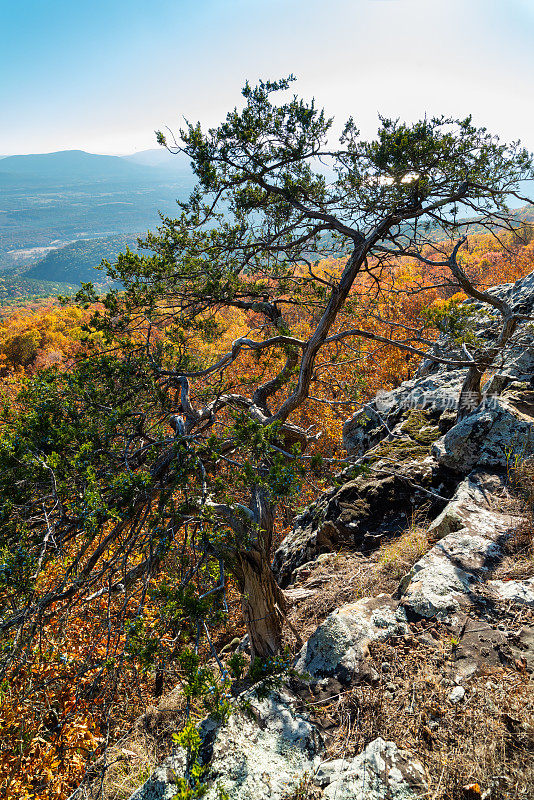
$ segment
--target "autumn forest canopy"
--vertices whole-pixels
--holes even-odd
[[[66,798],[107,742],[115,741],[145,706],[181,680],[189,713],[222,712],[233,679],[260,674],[265,664],[282,663],[300,636],[287,622],[288,601],[271,568],[273,552],[300,513],[352,462],[342,446],[341,426],[380,389],[394,388],[412,375],[423,357],[467,373],[457,408],[459,418],[480,401],[484,378],[523,318],[490,287],[519,279],[534,269],[534,232],[527,215],[509,211],[509,200],[528,202],[521,187],[534,175],[531,155],[518,143],[505,144],[469,119],[427,118],[411,123],[380,117],[377,137],[364,141],[351,117],[333,142],[332,121],[315,103],[293,95],[292,77],[243,88],[243,102],[214,129],[188,123],[174,135],[157,134],[160,145],[191,162],[197,185],[174,218],[163,216],[159,227],[105,266],[111,287],[104,294],[88,283],[73,297],[6,312],[0,325],[0,369],[3,397],[0,445],[0,733],[9,746],[0,752],[9,797]],[[474,320],[482,307],[500,329],[496,345],[479,337]],[[250,653],[221,664],[220,648],[247,633]],[[454,353],[433,346],[443,332],[455,341]]]

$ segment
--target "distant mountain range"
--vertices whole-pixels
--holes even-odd
[[[10,156],[0,160],[0,178],[6,174],[27,179],[53,181],[63,184],[77,182],[124,179],[137,181],[142,180],[152,180],[153,176],[150,168],[116,156],[98,155],[75,150],[44,154]]]
[[[161,148],[145,150],[131,155],[121,156],[123,160],[131,163],[163,170],[168,173],[186,176],[192,176],[192,171],[188,157],[181,153],[175,154],[171,153],[165,148]]]
[[[94,154],[79,150],[60,151],[47,154],[17,155],[0,158],[0,183],[5,182],[13,185],[18,178],[25,184],[45,182],[48,186],[52,181],[63,186],[84,183],[93,183],[115,181],[126,181],[136,183],[160,183],[169,180],[175,180],[178,175],[191,179],[192,174],[186,157],[181,155],[175,156],[162,148],[162,150],[149,150],[126,156],[114,156]]]
[[[88,274],[92,274],[88,259],[95,258],[94,267],[103,259],[116,257],[116,237],[125,236],[131,241],[160,224],[159,212],[171,216],[177,215],[176,199],[186,199],[196,181],[187,158],[182,155],[173,156],[164,148],[123,156],[100,155],[77,150],[40,154],[7,156],[0,158],[0,272],[4,270],[5,286],[10,286],[9,277],[24,275],[25,280],[67,280],[70,284],[89,280]],[[90,278],[97,280],[101,272]]]

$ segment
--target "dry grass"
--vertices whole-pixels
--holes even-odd
[[[436,643],[430,646],[416,635],[410,635],[390,644],[371,645],[371,663],[380,677],[377,683],[360,685],[342,692],[327,701],[305,703],[305,709],[323,732],[327,747],[325,758],[352,758],[378,736],[391,740],[407,750],[424,765],[429,784],[428,800],[478,800],[484,795],[492,800],[534,800],[534,688],[526,672],[510,668],[491,669],[472,678],[466,685],[466,699],[456,706],[447,700],[453,683],[446,677],[454,671],[455,648],[447,630],[434,623],[423,632]],[[108,751],[108,767],[102,789],[105,800],[126,800],[163,758],[165,735],[180,723],[171,713],[151,709],[141,719],[132,735]],[[286,800],[318,800],[322,794],[306,775]],[[464,787],[475,785],[481,787],[478,794]]]
[[[426,527],[420,523],[414,521],[411,527],[396,539],[384,545],[379,549],[377,559],[381,574],[387,576],[388,580],[399,582],[411,568],[427,551],[430,545],[427,534]]]
[[[321,800],[323,793],[321,789],[314,784],[311,777],[307,774],[305,774],[297,786],[284,795],[281,800]]]
[[[88,798],[101,797],[107,800],[127,800],[150,776],[158,761],[158,749],[156,743],[149,737],[136,732],[127,737],[124,741],[120,742],[109,749],[106,755],[106,769],[99,779],[96,779],[87,793]]]
[[[492,579],[505,580],[523,580],[534,576],[534,519],[530,517],[524,520],[513,533],[504,546],[505,555],[492,574]]]
[[[332,610],[344,603],[382,592],[394,592],[399,580],[429,546],[424,527],[414,520],[413,525],[397,539],[384,545],[370,557],[351,552],[333,553],[321,560],[303,575],[298,585],[311,591],[315,588],[318,592],[293,606],[289,619],[297,628],[303,638],[307,638]],[[149,707],[129,734],[107,750],[105,763],[95,764],[94,779],[84,788],[86,800],[126,800],[149,776],[155,767],[168,756],[172,746],[171,734],[183,724],[184,699],[179,687],[161,699],[158,708]],[[316,789],[310,788],[306,796],[304,782],[296,798],[315,797]],[[225,641],[223,636],[217,643],[219,649]],[[231,633],[244,633],[236,626]]]
[[[400,580],[414,564],[430,547],[425,527],[419,519],[414,519],[412,525],[396,539],[386,543],[370,556],[365,556],[360,553],[346,551],[330,554],[307,571],[301,572],[295,585],[296,589],[309,590],[310,595],[296,602],[289,612],[289,620],[304,640],[308,638],[319,624],[336,608],[346,603],[382,593],[395,593]]]
[[[534,796],[534,691],[527,674],[511,669],[493,669],[470,680],[463,703],[453,705],[447,699],[452,683],[444,677],[455,653],[446,631],[440,631],[436,647],[428,647],[414,637],[392,645],[376,645],[371,648],[372,664],[381,677],[377,685],[361,685],[341,694],[330,703],[314,709],[317,717],[332,734],[328,746],[330,758],[349,758],[361,752],[367,744],[379,736],[393,741],[413,754],[423,765],[428,774],[430,800],[469,800],[483,796],[496,800],[532,800]],[[465,788],[479,784],[480,791]]]
[[[534,800],[534,696],[526,675],[510,669],[498,669],[470,680],[465,701],[455,706],[446,700],[452,684],[446,678],[454,653],[449,636],[443,628],[434,649],[414,638],[410,641],[371,647],[371,658],[381,680],[378,685],[360,685],[340,694],[331,704],[309,705],[316,722],[328,729],[328,757],[353,757],[378,736],[394,741],[414,754],[423,764],[429,777],[429,800],[478,800],[485,791],[491,800]],[[364,597],[395,592],[402,577],[431,546],[423,519],[419,518],[399,537],[384,543],[371,557],[348,551],[328,554],[307,569],[301,570],[294,587],[301,592],[288,617],[304,640],[335,608]],[[183,699],[177,690],[162,700],[159,709],[148,709],[132,732],[107,753],[108,766],[102,781],[95,781],[89,799],[126,800],[170,752],[170,734],[180,726]],[[496,578],[520,578],[534,575],[534,496],[514,485],[517,515],[531,511],[507,543],[507,553],[492,576]],[[322,794],[306,776],[287,800],[314,800]],[[481,788],[478,794],[464,787],[477,785]]]
[[[492,577],[501,580],[519,580],[534,577],[534,459],[528,459],[523,461],[519,461],[509,466],[508,475],[509,484],[512,491],[515,503],[514,512],[523,519],[505,544],[504,549],[504,557],[495,570]]]
[[[150,776],[156,766],[160,764],[170,754],[172,746],[172,734],[183,726],[185,718],[185,702],[182,692],[175,691],[164,697],[158,709],[151,705],[137,721],[132,731],[106,750],[105,758],[95,764],[84,786],[80,800],[127,800]]]

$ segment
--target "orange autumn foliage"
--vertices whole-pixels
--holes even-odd
[[[90,312],[71,305],[65,307],[55,304],[51,304],[37,309],[20,308],[4,317],[0,322],[0,373],[4,375],[34,371],[54,365],[64,365],[68,360],[82,351],[85,334],[83,328],[90,318]]]

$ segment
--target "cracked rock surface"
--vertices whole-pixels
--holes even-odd
[[[225,724],[219,724],[207,719],[200,727],[207,770],[205,777],[207,792],[204,796],[209,800],[219,800],[223,789],[232,800],[259,800],[263,798],[281,799],[291,786],[295,786],[303,773],[313,772],[318,765],[322,744],[316,729],[303,715],[293,712],[289,696],[274,692],[261,700],[253,696],[247,697],[247,709],[234,711]],[[184,775],[185,758],[180,751],[157,769],[148,781],[129,800],[171,800],[178,791],[176,778]]]
[[[326,800],[383,800],[387,798],[394,800],[415,800],[424,796],[428,789],[423,766],[405,751],[399,749],[395,743],[385,741],[380,737],[371,742],[357,757],[347,761],[340,760],[323,765],[320,778],[324,782],[328,781],[323,793]]]
[[[493,482],[493,489],[499,486],[498,477],[479,472],[471,475],[460,484],[452,500],[430,527],[430,531],[434,537],[449,531],[416,563],[401,582],[402,606],[419,616],[444,618],[469,603],[472,594],[502,553],[501,544],[517,521],[509,515],[491,508],[488,488]]]
[[[295,666],[298,671],[309,675],[313,678],[335,677],[342,683],[347,684],[362,678],[372,678],[365,667],[369,643],[373,641],[386,641],[393,636],[402,636],[408,632],[406,613],[390,595],[384,594],[371,598],[367,598],[338,608],[320,625],[299,653]]]

